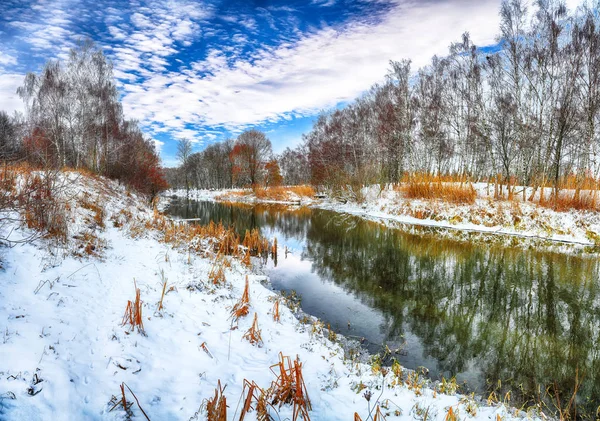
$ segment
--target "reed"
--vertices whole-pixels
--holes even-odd
[[[248,331],[243,335],[243,338],[249,341],[252,345],[262,346],[263,343],[261,335],[261,331],[258,327],[257,313],[255,313],[252,325]]]
[[[137,327],[138,333],[146,335],[143,324],[142,310],[142,306],[140,289],[136,287],[136,297],[134,302],[128,300],[124,316],[123,315],[122,326],[130,325],[133,332]]]
[[[309,421],[310,417],[308,411],[312,410],[311,404],[303,377],[302,370],[302,365],[299,361],[298,357],[292,362],[289,356],[284,356],[281,352],[279,355],[279,362],[270,368],[277,379],[271,384],[271,401],[273,405],[293,404],[293,412],[292,421],[296,421],[300,415],[304,421]]]
[[[423,174],[414,174],[407,179],[400,188],[406,198],[413,199],[441,200],[441,201],[459,204],[473,204],[477,196],[476,192],[471,183],[464,181],[444,181],[445,177],[434,176]]]
[[[214,397],[206,399],[206,403],[207,421],[227,421],[227,407],[226,398],[224,394],[224,391],[226,387],[222,387],[219,379],[218,385],[215,391]]]
[[[249,312],[249,282],[248,277],[246,274],[245,282],[245,286],[244,291],[240,299],[234,306],[231,313],[231,317],[236,321],[241,318],[246,316]]]

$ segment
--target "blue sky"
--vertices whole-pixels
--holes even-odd
[[[194,141],[194,150],[200,150],[208,144],[236,135],[248,127],[266,131],[276,152],[297,145],[320,110],[343,105],[383,79],[390,59],[412,58],[415,69],[426,64],[434,54],[446,54],[447,46],[467,30],[479,46],[493,45],[498,31],[499,0],[330,0],[276,1],[264,0],[222,1],[146,0],[128,1],[106,0],[42,0],[30,1],[0,0],[0,110],[23,110],[15,91],[28,71],[39,71],[47,59],[64,57],[79,38],[92,38],[113,62],[126,117],[139,120],[146,134],[156,140],[164,165],[173,166],[176,139],[184,137]]]

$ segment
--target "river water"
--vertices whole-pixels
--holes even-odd
[[[278,238],[279,258],[276,266],[271,262],[264,268],[274,288],[283,291],[295,290],[301,297],[301,306],[306,313],[316,316],[342,335],[361,338],[370,352],[380,352],[385,345],[397,352],[395,356],[403,366],[414,369],[425,367],[432,379],[455,377],[466,391],[474,391],[487,397],[493,390],[501,397],[510,389],[513,404],[532,403],[549,391],[559,390],[562,400],[567,400],[574,391],[576,374],[580,384],[577,400],[579,413],[593,414],[600,403],[600,266],[597,258],[513,247],[449,240],[429,230],[417,233],[391,228],[356,217],[325,210],[262,205],[244,206],[210,202],[197,202],[179,199],[172,202],[166,212],[178,218],[199,218],[201,224],[213,221],[231,225],[242,235],[246,229],[259,228],[264,236]],[[551,396],[547,396],[547,403],[552,409]]]

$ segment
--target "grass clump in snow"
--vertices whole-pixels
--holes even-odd
[[[143,324],[142,311],[142,304],[140,296],[140,289],[136,287],[136,297],[134,302],[128,300],[125,312],[123,318],[122,322],[122,326],[130,325],[132,331],[137,328],[138,332],[145,335],[145,332]]]
[[[224,391],[226,387],[222,387],[219,379],[218,385],[215,391],[214,397],[206,399],[205,405],[207,416],[207,421],[227,421],[227,407],[226,398],[224,394]]]
[[[255,313],[252,325],[248,331],[244,334],[243,338],[247,340],[253,345],[262,346],[263,342],[261,335],[261,331],[258,327],[258,322],[257,313]]]
[[[285,356],[280,352],[278,363],[271,366],[271,370],[277,378],[272,384],[270,393],[273,405],[293,404],[293,412],[292,421],[296,421],[300,415],[304,421],[311,420],[308,413],[312,408],[302,373],[302,364],[297,357],[292,363],[290,356]]]
[[[242,295],[240,299],[234,306],[232,310],[231,315],[234,321],[236,321],[245,316],[249,313],[249,282],[248,277],[246,274],[245,283],[245,287]]]

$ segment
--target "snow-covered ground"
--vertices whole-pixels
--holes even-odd
[[[461,419],[489,420],[523,418],[527,415],[505,407],[459,395],[442,393],[424,385],[422,378],[406,371],[400,376],[356,361],[352,362],[337,343],[331,342],[320,324],[313,319],[301,324],[289,308],[282,305],[280,322],[273,320],[273,300],[281,297],[268,288],[268,280],[260,272],[258,261],[251,270],[237,260],[230,260],[224,285],[215,286],[207,279],[215,258],[211,253],[189,253],[183,243],[176,247],[161,240],[161,232],[153,223],[154,213],[140,198],[113,182],[65,174],[71,181],[63,193],[69,214],[69,245],[59,247],[46,239],[2,249],[0,280],[0,420],[110,420],[145,419],[135,399],[151,420],[177,420],[206,419],[201,409],[206,398],[212,397],[219,381],[225,386],[230,421],[235,417],[245,378],[267,389],[275,378],[269,367],[278,362],[280,353],[300,360],[312,409],[309,413],[312,420],[353,420],[355,411],[366,421],[369,405],[363,394],[371,392],[370,408],[381,403],[388,420],[444,419],[450,408]],[[141,290],[144,335],[121,324],[128,301],[135,299],[135,285]],[[250,313],[235,324],[230,317],[232,308],[242,295],[247,274],[249,281]],[[242,338],[251,325],[256,313],[263,342],[259,347]],[[135,398],[125,389],[134,416],[128,416],[118,402],[123,382],[135,393]],[[4,230],[13,230],[13,240],[31,233],[16,221],[5,224]],[[271,411],[276,420],[292,419],[292,406],[286,404]],[[104,227],[99,222],[93,206],[81,207],[83,202],[102,206]],[[167,284],[161,312],[158,307],[165,279]],[[244,419],[256,419],[254,411]]]
[[[346,213],[377,221],[388,221],[405,224],[442,228],[454,231],[464,231],[506,235],[555,242],[591,246],[600,245],[600,212],[572,210],[560,212],[522,200],[520,195],[511,201],[492,199],[493,188],[484,183],[473,184],[478,196],[473,205],[462,205],[433,200],[412,200],[404,198],[402,193],[389,186],[382,189],[379,185],[363,188],[361,192],[363,200],[359,202],[351,199],[340,200],[328,197],[318,199],[303,197],[294,203],[303,205]],[[250,190],[192,190],[188,193],[184,190],[169,190],[164,197],[187,197],[198,200],[236,201],[249,203],[263,202],[252,195]],[[546,189],[546,197],[550,196],[550,189]],[[526,195],[532,194],[529,188]]]

